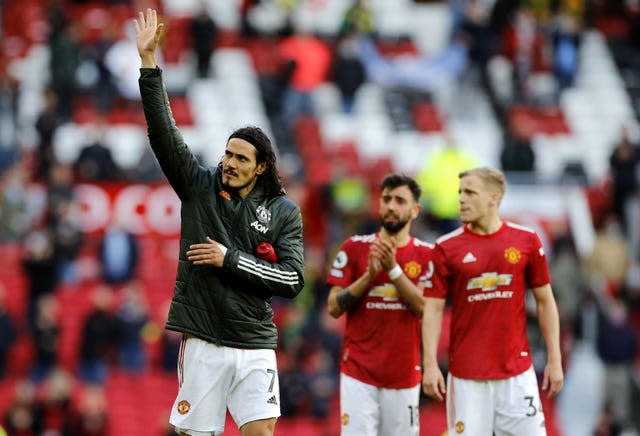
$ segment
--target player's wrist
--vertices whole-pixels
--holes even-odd
[[[437,362],[437,360],[430,359],[427,359],[423,360],[423,368],[426,369],[432,369],[439,368],[439,366]]]
[[[140,55],[141,61],[141,68],[156,68],[157,66],[157,60],[156,62],[155,54],[150,54],[144,53]]]
[[[388,269],[388,276],[390,280],[394,281],[401,277],[403,273],[402,269],[399,264],[396,263],[389,271]]]

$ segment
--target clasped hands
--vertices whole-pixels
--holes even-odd
[[[396,259],[396,253],[397,245],[396,240],[393,236],[388,239],[377,238],[372,244],[370,248],[368,260],[368,270],[372,278],[379,272],[383,270],[388,271],[392,269],[397,264]]]

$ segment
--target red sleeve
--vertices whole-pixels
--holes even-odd
[[[450,279],[450,272],[442,245],[436,244],[433,254],[433,258],[434,270],[432,278],[432,288],[425,288],[425,297],[441,298],[445,299],[449,291]]]
[[[527,267],[526,277],[528,286],[532,288],[539,287],[551,283],[551,279],[545,252],[541,242],[537,234],[532,234],[532,250],[529,263]]]
[[[349,238],[342,245],[340,250],[336,255],[330,269],[327,279],[327,283],[332,286],[335,285],[342,287],[346,287],[354,281],[354,276],[355,254],[354,245]]]

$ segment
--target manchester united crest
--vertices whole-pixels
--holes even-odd
[[[345,413],[341,415],[341,422],[342,426],[344,426],[348,425],[350,419],[349,414]]]
[[[178,403],[177,408],[178,414],[179,412],[182,416],[183,415],[189,412],[190,408],[190,404],[188,401],[184,400],[183,400]]]
[[[270,221],[271,217],[271,213],[267,208],[262,205],[261,205],[257,207],[256,212],[257,217],[259,222],[263,224],[268,224]]]
[[[456,433],[463,433],[465,428],[464,422],[460,421],[457,421],[455,425],[455,429]]]
[[[406,264],[405,264],[403,269],[405,273],[408,277],[413,279],[414,278],[418,277],[422,271],[422,267],[421,266],[418,262],[414,261],[411,261]]]
[[[512,264],[516,264],[520,261],[521,257],[521,253],[517,248],[513,247],[510,247],[505,250],[504,255],[505,259],[510,263]]]

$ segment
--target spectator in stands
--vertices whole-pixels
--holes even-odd
[[[13,395],[4,414],[2,423],[10,436],[37,436],[41,434],[39,431],[40,422],[36,410],[35,385],[31,382],[27,380],[18,380],[15,386]]]
[[[531,130],[528,119],[520,118],[516,118],[508,127],[503,144],[500,156],[501,169],[507,173],[512,172],[523,174],[533,175],[535,168],[535,153],[532,147],[531,140]]]
[[[73,430],[70,434],[74,436],[109,436],[109,418],[107,402],[103,386],[89,385],[91,386],[85,386],[81,393],[80,400],[74,408],[74,419],[72,425]]]
[[[199,77],[204,78],[209,76],[210,59],[215,46],[215,40],[218,30],[216,24],[207,10],[206,1],[201,1],[200,8],[197,14],[193,17],[190,28],[193,48],[196,58],[197,73]]]
[[[143,290],[138,282],[132,281],[121,290],[122,296],[122,300],[120,306],[115,315],[115,344],[120,367],[131,373],[138,373],[142,371],[146,365],[146,355],[143,340],[143,330],[149,320],[148,307],[145,299]]]
[[[232,132],[227,141],[224,155],[216,168],[208,169],[202,167],[184,141],[172,118],[164,115],[171,111],[156,58],[156,53],[163,25],[158,23],[156,10],[147,9],[146,15],[141,11],[135,23],[141,65],[139,83],[150,142],[167,178],[182,201],[181,242],[177,277],[167,327],[185,333],[182,351],[179,391],[172,409],[170,421],[183,435],[196,429],[218,433],[224,430],[227,408],[244,435],[273,435],[277,418],[280,414],[277,366],[275,353],[277,334],[270,303],[273,296],[294,298],[304,286],[304,259],[301,215],[299,206],[285,196],[270,139],[258,127],[245,127]]]
[[[82,148],[78,157],[74,165],[77,180],[99,182],[119,180],[123,178],[122,172],[114,160],[111,149],[104,145],[102,138],[99,136],[92,142]],[[102,132],[102,126],[98,128],[98,132]]]
[[[432,246],[413,237],[410,232],[411,225],[420,213],[420,188],[416,182],[407,176],[391,174],[381,182],[380,205],[380,229],[376,234],[352,236],[344,242],[333,263],[327,282],[331,286],[327,307],[330,314],[336,318],[346,313],[347,321],[341,361],[340,400],[342,435],[419,435],[419,403],[421,372],[420,359],[420,320],[424,303],[423,292],[430,284],[428,279],[433,271]]]
[[[550,262],[550,269],[553,282],[554,293],[556,297],[560,319],[561,327],[571,329],[575,324],[578,317],[580,306],[580,302],[589,288],[589,282],[584,270],[581,259],[578,254],[573,240],[571,234],[568,232],[556,238],[553,243],[553,255]]]
[[[561,10],[555,18],[554,27],[552,31],[553,65],[553,70],[558,86],[558,93],[560,93],[565,89],[574,85],[575,79],[579,64],[579,59],[580,29],[578,21],[575,16],[565,10]]]
[[[345,34],[338,42],[334,55],[329,77],[334,81],[340,92],[342,103],[342,108],[345,113],[352,113],[355,96],[357,91],[366,80],[366,76],[363,64],[358,56],[357,38],[355,33],[351,32]]]
[[[247,38],[256,36],[260,32],[254,27],[249,18],[249,14],[252,9],[256,4],[260,3],[260,0],[240,0],[239,10],[238,11],[240,15],[240,33],[242,37]]]
[[[107,16],[104,18],[109,21],[102,28],[101,32],[96,38],[85,42],[83,46],[83,61],[80,67],[79,74],[80,85],[91,95],[93,103],[100,113],[104,114],[112,110],[117,103],[118,97],[118,91],[116,87],[115,80],[105,62],[106,55],[111,47],[118,39],[119,31],[117,23],[113,22],[111,17]]]
[[[617,295],[621,287],[625,280],[631,264],[627,242],[622,231],[620,223],[615,215],[611,214],[605,219],[604,223],[601,227],[596,229],[596,233],[591,253],[586,256],[585,261],[585,270],[593,284],[600,284],[604,287],[606,293],[612,295]]]
[[[347,235],[362,232],[364,227],[369,228],[368,223],[366,218],[370,215],[369,206],[371,205],[367,181],[363,177],[343,175],[334,173],[330,185],[326,187],[326,192],[329,202],[326,206],[328,210],[327,216],[328,226],[328,244],[338,244],[342,242]],[[374,228],[369,230],[373,231],[379,227],[376,221]]]
[[[23,243],[22,263],[23,269],[26,274],[29,292],[27,307],[27,316],[30,327],[36,319],[37,303],[41,296],[50,295],[54,292],[59,282],[58,273],[58,265],[55,256],[53,236],[49,230],[45,229],[34,229],[25,236]]]
[[[6,303],[6,289],[0,281],[0,380],[4,379],[7,359],[12,347],[16,340],[17,334],[16,324],[7,310]]]
[[[108,370],[108,364],[114,348],[115,326],[115,321],[112,311],[113,296],[112,290],[105,286],[98,286],[93,292],[93,308],[83,321],[79,352],[79,378],[87,383],[100,384],[105,383]]]
[[[533,72],[546,69],[548,63],[545,57],[545,42],[544,37],[540,30],[533,11],[529,5],[523,3],[519,6],[514,17],[502,35],[502,54],[511,61],[513,69],[513,80],[516,100],[520,102],[529,102],[533,96],[529,79]]]
[[[405,56],[391,58],[384,56],[380,53],[372,39],[368,38],[359,38],[359,54],[366,71],[368,80],[383,86],[394,87],[408,87],[431,92],[445,85],[453,83],[466,71],[468,64],[468,54],[469,38],[463,31],[455,34],[448,46],[440,53],[431,55],[426,53],[411,57]]]
[[[66,282],[75,282],[78,278],[78,273],[75,265],[75,261],[84,241],[84,238],[76,212],[75,206],[70,202],[64,202],[60,201],[55,209],[51,211],[51,222],[50,226],[52,231],[54,250],[60,280]]]
[[[458,146],[452,136],[447,134],[443,146],[429,155],[424,164],[417,174],[416,179],[424,194],[422,202],[423,206],[435,223],[436,229],[440,234],[444,234],[458,227],[459,204],[458,195],[459,180],[458,176],[460,172],[476,166],[476,158]]]
[[[605,404],[610,404],[614,422],[623,428],[630,428],[632,424],[631,391],[632,376],[636,370],[636,359],[638,352],[638,337],[633,326],[629,323],[628,309],[623,301],[617,298],[604,297],[599,324],[597,343],[598,353],[605,366],[604,389]]]
[[[614,147],[609,160],[612,183],[613,210],[621,224],[624,234],[629,235],[629,221],[627,217],[628,213],[627,211],[633,204],[637,204],[638,186],[637,170],[640,159],[640,146],[631,141],[628,127],[624,124],[621,128],[619,141]]]
[[[494,51],[496,42],[492,27],[492,20],[497,8],[500,8],[500,1],[492,2],[461,0],[449,0],[448,2],[452,12],[453,20],[453,31],[461,31],[468,35],[469,45],[469,57],[472,62],[480,67],[481,71],[485,68],[487,62]]]
[[[345,12],[339,30],[338,35],[343,35],[353,33],[370,36],[374,36],[376,29],[375,16],[369,4],[369,0],[353,0],[352,4]]]
[[[312,34],[311,23],[309,17],[303,17],[294,24],[294,34],[280,41],[278,46],[279,54],[282,59],[291,63],[294,69],[284,96],[282,111],[282,117],[290,129],[300,115],[315,115],[315,109],[312,98],[313,91],[327,79],[331,61],[331,53],[326,43]]]
[[[77,24],[71,23],[66,23],[65,27],[58,33],[51,35],[49,40],[50,58],[50,68],[51,74],[49,86],[56,95],[57,101],[62,103],[58,106],[60,116],[65,120],[71,120],[75,98],[77,91],[76,72],[80,64],[80,51],[79,38],[78,34],[79,30]]]
[[[35,353],[35,357],[30,374],[30,379],[35,382],[39,382],[50,376],[57,365],[60,339],[59,311],[57,300],[55,294],[43,294],[38,299],[36,303],[36,312],[34,321],[32,327],[32,335],[34,343]]]
[[[127,230],[127,224],[117,219],[107,227],[99,243],[98,252],[102,279],[109,284],[122,284],[126,283],[134,278],[139,261],[139,254],[140,250],[138,238],[131,231]]]
[[[60,105],[56,93],[51,89],[46,89],[43,94],[43,101],[44,105],[36,121],[35,127],[39,136],[39,140],[37,148],[38,152],[37,156],[38,160],[38,165],[37,176],[41,178],[46,179],[55,158],[53,147],[53,137],[57,129],[62,122],[60,115]]]
[[[47,215],[52,216],[57,209],[63,205],[67,205],[73,203],[74,198],[75,184],[73,168],[70,164],[57,162],[53,162],[47,175]]]
[[[36,407],[36,411],[40,425],[38,435],[71,435],[73,423],[73,413],[71,401],[74,380],[68,372],[59,368],[54,368],[44,381],[41,392],[41,396],[37,398]]]
[[[16,163],[0,174],[0,241],[5,242],[16,241],[26,235],[31,224],[27,202],[28,198],[27,191],[28,174],[25,167],[22,163]]]

